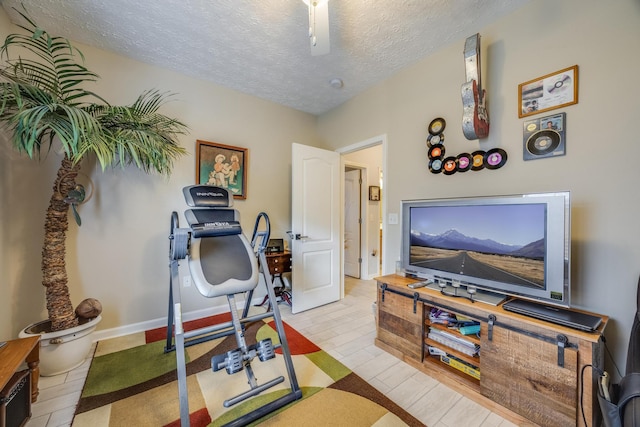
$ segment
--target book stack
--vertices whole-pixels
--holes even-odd
[[[471,356],[475,356],[479,354],[480,350],[480,346],[460,336],[435,328],[430,328],[428,335],[428,338],[462,353]]]
[[[450,354],[440,355],[440,360],[444,363],[469,375],[476,379],[480,380],[480,370],[478,367],[468,363]]]

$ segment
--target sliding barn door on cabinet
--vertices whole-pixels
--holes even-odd
[[[577,414],[578,366],[578,352],[575,346],[548,342],[540,338],[496,326],[492,328],[491,339],[489,339],[488,326],[484,323],[482,332],[481,355],[482,359],[481,394],[542,426],[552,427],[557,426],[575,426]]]

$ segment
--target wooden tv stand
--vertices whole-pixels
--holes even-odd
[[[597,331],[590,333],[532,318],[505,310],[501,307],[444,295],[437,290],[426,288],[410,289],[408,285],[420,280],[396,275],[377,277],[377,330],[376,345],[514,423],[523,425],[591,427],[600,424],[601,416],[597,400],[597,372],[588,365],[604,369],[604,346],[601,336],[609,318],[602,315],[602,322]],[[462,335],[456,330],[430,320],[429,314],[432,308],[456,315],[460,319],[480,321],[480,336]],[[478,355],[469,355],[465,346],[461,350],[457,343],[451,347],[428,337],[431,328],[453,334],[455,338],[464,339],[481,347]],[[444,360],[439,356],[429,354],[429,345],[447,353]],[[583,408],[587,422],[585,426],[582,415]]]

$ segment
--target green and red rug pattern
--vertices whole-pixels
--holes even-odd
[[[164,353],[165,328],[154,330],[99,342],[86,381],[73,422],[73,427],[155,426],[180,426],[180,416],[175,353]],[[303,398],[258,420],[254,425],[273,426],[422,426],[420,422],[346,367],[285,323],[285,329],[294,363],[296,376],[303,394]],[[235,336],[230,336],[188,347],[185,351],[191,427],[222,425],[287,393],[289,384],[287,380],[255,397],[225,409],[222,402],[249,389],[245,372],[229,375],[223,370],[216,372],[211,371],[211,357],[236,348]],[[282,375],[286,376],[286,368],[282,357],[279,353],[276,358],[262,363],[256,359],[251,363],[259,384]],[[270,337],[275,344],[278,340],[273,322],[258,321],[247,325],[245,335],[248,344]],[[185,323],[186,331],[230,319],[229,313]]]

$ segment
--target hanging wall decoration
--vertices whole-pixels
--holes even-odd
[[[547,116],[532,120],[525,121],[523,128],[523,160],[531,160],[549,157],[553,157],[565,155],[566,151],[566,143],[565,139],[566,125],[566,113],[560,113],[555,115]]]
[[[244,148],[220,144],[219,143],[197,140],[196,155],[196,184],[204,184],[213,185],[225,188],[233,194],[234,199],[247,199],[247,179],[248,157],[248,149]]]
[[[380,187],[378,186],[369,186],[369,200],[372,201],[380,201],[381,197],[380,191]]]
[[[480,41],[480,36],[478,33],[467,38],[465,42],[464,53],[466,81],[462,86],[461,90],[463,106],[463,110],[462,129],[465,137],[470,140],[473,140],[487,137],[489,133],[489,119],[488,112],[486,108],[486,100],[485,91],[482,87],[481,80]]]
[[[445,154],[444,141],[444,130],[446,126],[446,121],[442,118],[436,118],[431,121],[428,127],[429,136],[427,138],[426,142],[428,150],[429,166],[429,170],[433,173],[441,173],[443,164],[442,160]]]
[[[523,83],[518,86],[519,116],[520,118],[560,108],[578,103],[578,66],[575,65],[550,74]]]
[[[501,168],[507,162],[507,154],[505,150],[498,148],[494,148],[487,151],[479,150],[469,153],[464,152],[457,155],[446,155],[447,151],[444,145],[444,130],[446,126],[446,121],[439,117],[432,120],[428,127],[428,134],[426,141],[429,162],[428,166],[430,173],[437,174],[451,175],[457,172],[462,173],[469,171],[478,171],[486,168],[492,170]]]

